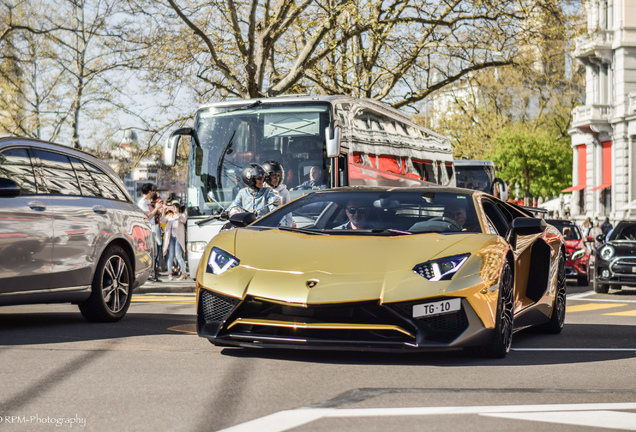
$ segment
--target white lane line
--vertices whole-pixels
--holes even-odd
[[[250,432],[256,430],[260,432],[282,432],[311,422],[323,418],[402,416],[444,415],[471,414],[484,415],[497,414],[504,416],[508,414],[519,416],[523,413],[534,413],[533,419],[547,418],[546,413],[561,414],[565,412],[564,420],[570,418],[572,412],[576,412],[582,418],[587,417],[588,411],[595,412],[601,412],[613,410],[636,410],[636,403],[590,403],[588,404],[557,404],[535,405],[483,406],[429,407],[340,409],[334,408],[302,408],[279,412],[225,429],[218,432]],[[612,423],[604,423],[605,427],[618,428],[630,416],[617,416],[615,420],[619,422],[616,426]],[[632,414],[636,417],[635,413],[623,413]],[[556,419],[560,416],[552,416]]]
[[[534,351],[541,352],[555,351],[566,352],[636,352],[636,348],[511,348],[511,351],[523,351],[530,352]]]
[[[218,432],[280,432],[300,426],[321,418],[326,417],[326,413],[335,409],[322,409],[302,408],[300,409],[282,411],[222,430]]]
[[[583,293],[567,295],[567,300],[584,300],[597,302],[616,303],[636,303],[636,299],[632,300],[633,299],[589,299],[588,297],[592,296],[596,294],[594,291],[588,291]]]
[[[566,411],[562,412],[524,413],[486,413],[481,415],[493,417],[520,420],[535,421],[549,423],[553,423],[582,426],[605,428],[636,431],[636,413],[612,411]]]

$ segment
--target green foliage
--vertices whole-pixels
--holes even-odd
[[[531,130],[526,124],[516,122],[503,129],[492,139],[492,149],[488,156],[493,160],[498,170],[499,175],[510,185],[519,184],[526,197],[551,196],[558,193],[571,184],[572,151],[570,145],[569,139],[552,135],[546,130]]]

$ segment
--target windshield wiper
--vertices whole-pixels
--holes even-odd
[[[262,100],[258,100],[253,103],[248,105],[232,109],[224,112],[224,114],[227,113],[243,110],[248,110],[252,108],[254,108],[262,104]]]
[[[196,225],[199,226],[205,225],[215,220],[217,220],[221,219],[221,215],[215,215],[195,222]]]
[[[280,230],[295,232],[299,232],[307,234],[322,235],[328,235],[328,234],[321,231],[318,231],[300,228],[296,228],[290,227],[281,226],[277,228]]]

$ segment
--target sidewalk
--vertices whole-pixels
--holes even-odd
[[[162,293],[195,293],[195,281],[189,277],[184,280],[179,280],[175,277],[173,280],[169,280],[167,271],[159,274],[160,282],[147,281],[144,285],[134,290],[132,294]]]

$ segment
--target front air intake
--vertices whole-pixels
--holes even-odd
[[[222,295],[205,290],[201,290],[201,306],[204,318],[206,323],[216,322],[219,323],[224,321],[229,315],[235,307],[242,300]]]

